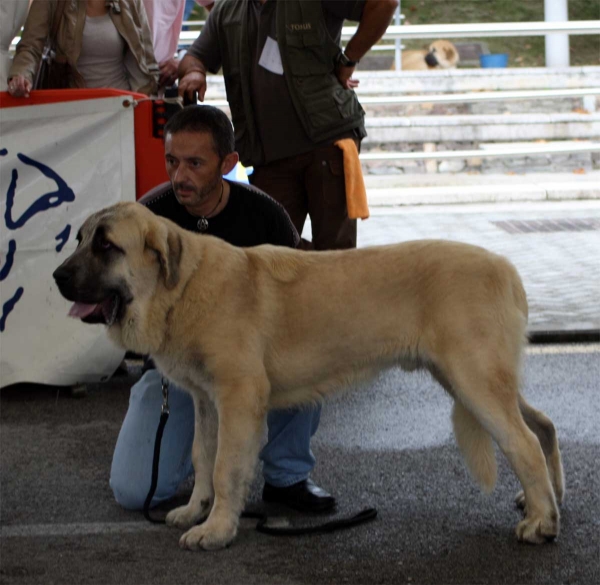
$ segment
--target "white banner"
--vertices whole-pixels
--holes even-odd
[[[109,98],[0,109],[0,282],[0,386],[23,382],[65,385],[102,380],[111,376],[125,354],[108,340],[103,326],[85,324],[67,317],[70,303],[61,297],[52,277],[53,272],[75,248],[77,231],[88,215],[101,208],[122,200],[135,200],[135,173],[133,108],[124,108],[122,96]]]

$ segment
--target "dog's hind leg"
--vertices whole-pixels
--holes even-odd
[[[527,516],[518,524],[516,532],[519,540],[534,543],[541,543],[555,538],[559,531],[559,514],[543,451],[537,436],[526,425],[519,407],[519,383],[517,369],[508,359],[502,360],[502,350],[495,346],[493,356],[482,352],[478,356],[459,354],[455,350],[445,369],[457,398],[492,436],[508,459],[523,487],[527,504]]]
[[[449,382],[439,369],[431,364],[428,369],[432,375],[448,393],[455,399],[452,414],[453,429],[458,446],[465,459],[468,469],[481,486],[485,492],[491,492],[496,482],[497,474],[497,467],[495,454],[491,436],[471,413],[456,397],[456,393]]]
[[[269,384],[265,377],[252,379],[248,378],[238,382],[218,385],[215,390],[219,422],[218,431],[218,444],[213,479],[215,494],[213,506],[208,518],[203,524],[193,527],[181,536],[180,547],[195,550],[199,548],[211,550],[226,547],[236,536],[240,515],[244,506],[247,493],[255,471],[267,410]]]
[[[166,524],[180,528],[186,529],[192,526],[209,515],[214,496],[213,483],[212,479],[217,446],[217,439],[218,419],[215,407],[205,392],[193,392],[195,411],[195,430],[192,448],[192,460],[195,478],[193,492],[187,505],[176,508],[168,513],[166,517]]]
[[[564,478],[562,460],[555,428],[553,423],[545,414],[529,405],[521,394],[519,397],[519,408],[527,425],[537,436],[543,450],[554,491],[557,502],[560,506],[564,497]],[[525,495],[522,490],[517,495],[515,500],[518,506],[525,509],[526,506]]]

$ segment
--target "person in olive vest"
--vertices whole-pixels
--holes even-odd
[[[235,133],[236,149],[243,165],[254,167],[250,182],[268,193],[284,206],[297,230],[301,235],[307,216],[312,220],[312,248],[317,250],[355,248],[356,244],[356,219],[348,218],[342,150],[334,144],[341,139],[353,139],[358,147],[365,136],[364,112],[354,91],[359,82],[352,76],[359,61],[384,33],[398,4],[397,0],[229,0],[215,3],[200,35],[194,42],[179,66],[179,94],[190,96],[197,90],[199,99],[203,101],[207,85],[207,72],[216,73],[222,68]],[[340,46],[341,30],[345,19],[360,22],[357,30],[343,51]]]

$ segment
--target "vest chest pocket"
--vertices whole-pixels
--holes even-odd
[[[324,75],[333,71],[334,67],[333,57],[326,48],[328,40],[323,34],[318,34],[320,32],[305,31],[296,33],[288,33],[285,40],[286,44],[285,50],[287,54],[287,61],[292,75],[299,76]]]
[[[354,91],[352,90],[344,89],[338,82],[338,86],[334,90],[333,98],[340,113],[343,118],[353,117],[357,115],[364,114],[364,111],[358,100]]]

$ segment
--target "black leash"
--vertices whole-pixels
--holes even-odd
[[[366,508],[355,515],[312,526],[295,527],[267,526],[269,518],[265,513],[243,511],[240,517],[258,519],[256,530],[261,533],[276,536],[297,536],[310,534],[327,533],[349,528],[373,520],[377,517],[377,510],[373,508]],[[168,381],[163,377],[162,384],[163,403],[161,409],[161,416],[155,439],[152,469],[151,485],[143,507],[144,517],[150,522],[164,524],[165,520],[150,517],[150,505],[156,490],[158,479],[160,448],[164,429],[169,416],[168,395]]]
[[[160,450],[162,438],[165,426],[169,416],[168,395],[168,381],[162,377],[162,385],[163,403],[161,409],[160,421],[157,430],[154,447],[152,470],[151,485],[143,507],[143,512],[146,519],[153,523],[164,523],[164,519],[155,519],[150,516],[150,505],[156,490],[158,480],[159,462]]]
[[[321,524],[310,526],[289,527],[271,526],[267,525],[269,518],[266,514],[244,511],[241,516],[243,518],[254,518],[258,519],[256,530],[262,533],[274,536],[298,536],[312,534],[329,533],[353,527],[360,524],[374,520],[377,516],[377,510],[374,508],[365,508],[364,510],[350,517],[342,518]]]

